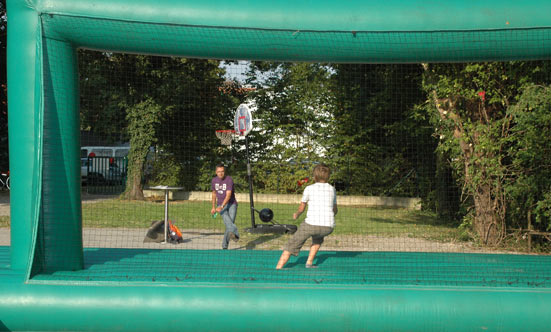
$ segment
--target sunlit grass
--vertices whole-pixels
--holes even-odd
[[[431,212],[393,208],[378,208],[354,206],[340,206],[336,221],[335,235],[372,235],[393,237],[402,236],[447,241],[458,237],[459,233],[455,227],[444,223]],[[92,203],[83,203],[83,227],[113,227],[144,228],[149,227],[152,221],[164,219],[164,202],[140,201],[127,201],[115,199],[111,199]],[[171,201],[169,207],[169,217],[180,229],[210,229],[223,230],[223,225],[220,215],[215,220],[210,216],[211,202],[183,201]],[[274,211],[274,219],[277,223],[298,225],[305,219],[306,213],[297,220],[292,220],[292,215],[296,210],[298,205],[290,204],[264,203],[255,203],[257,210],[268,207]],[[250,204],[240,202],[236,222],[239,229],[251,227]],[[256,223],[262,223],[256,214]]]

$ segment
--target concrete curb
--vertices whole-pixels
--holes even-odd
[[[349,206],[376,207],[386,207],[401,208],[415,210],[421,210],[421,198],[393,197],[367,196],[338,196],[338,205]],[[252,196],[255,202],[290,204],[299,204],[302,195],[284,194],[260,194],[256,193]],[[169,193],[169,200],[209,201],[213,198],[211,192],[206,192],[171,190]],[[146,189],[143,191],[145,198],[153,198],[164,199],[164,191]],[[246,203],[250,202],[248,193],[237,193],[236,196],[237,201]]]

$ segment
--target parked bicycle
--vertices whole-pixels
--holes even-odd
[[[9,171],[7,172],[1,172],[0,175],[0,190],[9,190],[10,188],[10,182]]]

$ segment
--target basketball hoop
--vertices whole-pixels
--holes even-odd
[[[227,146],[231,146],[232,141],[235,134],[235,131],[233,130],[216,130],[216,136],[220,139],[222,144]]]

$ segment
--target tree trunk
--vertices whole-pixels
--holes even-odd
[[[141,181],[142,176],[143,162],[140,167],[136,167],[138,166],[130,168],[129,173],[128,179],[125,191],[123,194],[124,198],[130,200],[144,200],[143,189]]]
[[[505,205],[500,186],[496,187],[488,184],[478,184],[475,189],[467,189],[468,194],[472,195],[475,212],[473,222],[473,229],[484,244],[491,245],[496,245],[500,243],[504,236],[505,232]],[[462,121],[457,112],[454,101],[450,98],[439,99],[436,94],[436,90],[432,92],[432,98],[442,120],[452,119],[454,123],[453,137],[458,140],[462,155],[464,171],[464,185],[466,188],[473,187],[473,175],[476,169],[480,165],[472,164],[473,159],[478,160],[489,157],[481,152],[475,152],[475,146],[481,133],[474,132],[469,134],[473,143],[469,144],[465,141],[464,137],[465,133],[463,128]],[[483,176],[481,183],[489,182],[492,180],[478,171],[478,177]]]
[[[150,98],[144,101],[127,108],[127,119],[129,122],[130,144],[130,149],[128,157],[128,179],[125,191],[121,196],[125,199],[132,200],[144,200],[142,182],[143,172],[150,146],[156,142],[155,133],[155,127],[158,125],[161,112],[161,107]]]
[[[473,198],[474,199],[475,213],[473,224],[473,228],[476,233],[485,244],[494,246],[500,243],[504,235],[504,221],[499,212],[500,207],[499,198],[493,197],[491,188],[488,184],[484,186],[479,186]]]

